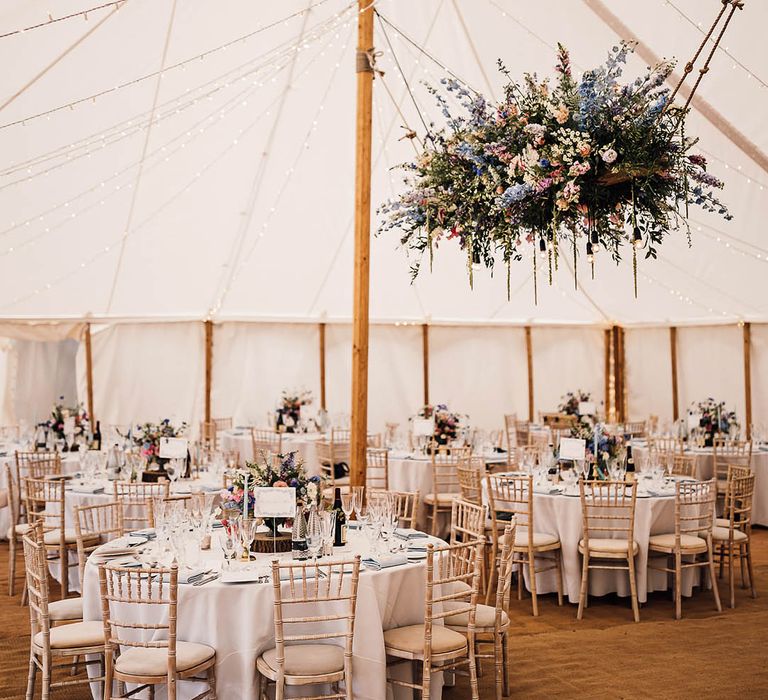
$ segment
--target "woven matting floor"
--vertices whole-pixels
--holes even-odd
[[[674,621],[674,606],[668,594],[654,594],[641,609],[641,623],[633,624],[628,600],[612,596],[592,600],[583,621],[575,621],[576,605],[557,606],[555,595],[540,596],[540,617],[531,617],[529,598],[512,601],[511,620],[512,696],[523,698],[575,697],[586,698],[716,698],[768,697],[768,531],[758,528],[754,533],[754,552],[758,599],[751,599],[748,591],[737,588],[735,608],[716,613],[711,593],[696,591],[695,596],[683,600],[683,620]],[[7,598],[7,542],[0,543],[0,698],[24,698],[29,644],[29,610],[19,607],[20,597]],[[480,681],[482,698],[494,698],[491,663],[486,663]],[[462,700],[470,696],[466,679],[459,677],[457,686],[444,692],[446,700]],[[52,698],[89,698],[85,688],[54,690]],[[719,582],[724,604],[728,597],[726,580]]]

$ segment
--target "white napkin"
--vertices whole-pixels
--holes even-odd
[[[71,491],[75,493],[94,494],[99,493],[103,493],[105,489],[104,484],[90,484],[75,482],[71,482]]]
[[[409,540],[416,539],[427,538],[430,536],[423,532],[410,528],[397,528],[395,531],[395,535],[402,539]]]
[[[207,572],[210,572],[210,569],[199,567],[183,567],[178,570],[178,583],[185,584],[189,583],[189,579],[195,577],[200,577]]]
[[[407,564],[408,560],[405,554],[385,554],[381,555],[367,557],[362,560],[362,564],[367,568],[375,570],[379,570]]]

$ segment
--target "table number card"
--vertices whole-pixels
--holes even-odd
[[[701,417],[699,413],[689,411],[687,415],[687,425],[688,431],[700,427],[700,421]]]
[[[172,459],[177,458],[187,458],[188,440],[184,438],[170,438],[165,437],[160,438],[159,457]]]
[[[65,417],[63,427],[63,431],[65,435],[72,434],[75,432],[75,416],[70,416],[66,418]]]
[[[585,453],[586,447],[584,439],[570,438],[560,438],[559,457],[562,460],[570,460],[581,461],[585,460]]]
[[[596,406],[595,402],[580,401],[579,404],[578,411],[579,415],[589,415],[593,416],[596,415]]]
[[[296,513],[296,489],[292,487],[258,487],[253,490],[254,498],[254,502],[253,513],[254,517],[272,517],[276,518],[281,517],[293,518]]]
[[[432,419],[414,418],[412,422],[413,436],[432,436],[434,433],[434,420]]]

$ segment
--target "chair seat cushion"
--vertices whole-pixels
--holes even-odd
[[[713,539],[717,541],[729,541],[729,527],[719,527],[717,526],[713,528]],[[733,534],[734,542],[743,542],[748,540],[748,536],[740,530],[734,529]]]
[[[533,532],[533,547],[542,547],[557,544],[559,541],[557,536],[545,533]],[[525,530],[519,530],[515,532],[515,538],[514,547],[528,547],[529,538],[529,533]]]
[[[475,625],[476,629],[485,628],[495,628],[496,611],[495,607],[479,604],[476,607]],[[444,618],[444,624],[451,627],[467,628],[469,623],[469,612],[465,612],[452,616]],[[501,619],[501,624],[504,625],[508,624],[509,620],[507,613],[502,610]]]
[[[693,551],[705,551],[707,546],[706,540],[700,537],[685,534],[681,534],[680,539],[681,549]],[[676,544],[674,532],[664,534],[654,535],[649,538],[649,545],[651,548],[656,547],[663,549],[674,549]]]
[[[31,531],[31,526],[26,523],[19,523],[12,527],[8,534],[10,538],[14,532],[19,538],[27,534]]]
[[[50,621],[82,620],[83,614],[83,602],[81,597],[75,597],[49,602],[48,608],[49,610]]]
[[[168,671],[168,656],[166,648],[126,648],[115,661],[115,670],[124,674],[143,676],[166,676]],[[209,660],[215,656],[215,649],[205,644],[177,641],[176,648],[176,665],[179,672],[193,668]]]
[[[416,654],[423,652],[425,641],[425,626],[421,624],[395,628],[384,632],[385,648]],[[432,625],[432,651],[435,655],[461,650],[467,647],[467,639],[460,633],[440,625]]]
[[[453,500],[460,498],[460,493],[429,493],[424,496],[424,502],[431,505],[437,500],[437,506],[451,506]]]
[[[58,544],[60,541],[60,532],[57,528],[49,531],[44,534],[44,543],[49,546]],[[67,528],[64,530],[65,544],[75,544],[77,540],[76,530]],[[82,539],[86,542],[94,542],[99,540],[100,535],[96,533],[84,535]]]
[[[102,622],[88,621],[90,622],[77,622],[50,628],[50,648],[55,649],[65,649],[104,646],[104,630]],[[43,633],[39,632],[35,636],[33,641],[35,646],[42,647],[44,642]]]
[[[730,526],[730,520],[727,518],[716,518],[715,521],[715,526],[725,528],[729,528]]]
[[[624,555],[628,550],[628,541],[625,539],[589,538],[589,550],[591,554]],[[637,542],[632,541],[632,554],[637,554],[639,548]],[[579,541],[578,549],[580,553],[584,553],[584,539]]]
[[[284,668],[287,675],[300,676],[313,676],[341,672],[344,668],[344,649],[340,646],[328,644],[299,644],[284,646],[285,656]],[[262,654],[261,659],[271,670],[278,672],[277,649],[273,647]]]

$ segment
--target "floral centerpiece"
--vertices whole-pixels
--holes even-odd
[[[51,413],[51,417],[39,425],[53,432],[58,439],[66,440],[66,435],[65,426],[69,418],[74,419],[73,426],[73,435],[75,439],[86,434],[89,427],[89,418],[87,412],[82,404],[78,404],[73,407],[65,407],[64,402],[64,396],[60,396],[58,402],[54,404]],[[77,449],[77,442],[72,447],[73,451]],[[65,443],[65,449],[69,448]]]
[[[242,515],[247,501],[249,513],[253,513],[254,500],[253,489],[258,487],[295,488],[297,503],[301,502],[307,506],[318,504],[322,493],[320,476],[308,477],[302,460],[297,457],[297,451],[292,451],[285,455],[277,455],[276,461],[272,461],[267,455],[254,462],[246,462],[245,467],[235,470],[231,486],[222,491],[221,513],[234,512]],[[268,518],[264,521],[274,531],[285,522],[285,519]]]
[[[301,418],[301,408],[306,405],[310,405],[313,400],[312,394],[309,390],[296,391],[284,390],[281,399],[280,404],[277,410],[277,425],[278,429],[282,429],[286,432],[294,432]]]
[[[739,423],[735,412],[726,410],[725,402],[718,402],[714,399],[710,397],[694,405],[699,416],[699,427],[704,434],[705,446],[713,446],[716,434],[722,434],[726,435],[739,428]]]
[[[140,454],[147,459],[148,463],[154,463],[160,466],[164,465],[168,460],[159,456],[161,438],[169,438],[182,437],[188,428],[185,421],[179,426],[175,426],[166,418],[157,424],[149,422],[137,425],[127,436],[139,450]]]
[[[591,414],[580,414],[580,404],[592,401],[591,394],[579,389],[575,392],[567,392],[561,399],[561,403],[558,407],[558,412],[568,415],[576,416],[580,422],[594,422],[595,416]]]
[[[597,441],[595,441],[595,426],[585,422],[580,422],[571,429],[572,437],[585,440],[586,452],[588,461],[594,460],[598,470],[597,478],[608,478],[608,466],[613,462],[622,459],[626,448],[625,436],[607,430],[602,426],[598,428]]]
[[[433,440],[437,445],[442,446],[449,444],[449,442],[456,439],[461,425],[461,416],[450,411],[446,404],[439,404],[435,406],[426,405],[419,411],[418,416],[425,419],[430,419],[434,418],[434,429]]]
[[[383,219],[378,233],[398,228],[403,246],[418,256],[411,268],[414,279],[419,272],[421,256],[428,250],[430,260],[441,241],[454,240],[466,253],[471,287],[473,262],[492,270],[499,257],[506,266],[508,295],[511,261],[532,260],[535,291],[538,252],[548,261],[550,285],[562,242],[572,247],[574,277],[579,248],[591,263],[599,249],[606,250],[618,264],[624,245],[631,245],[636,280],[637,251],[643,250],[646,258],[655,258],[664,237],[683,225],[690,239],[687,221],[689,204],[732,218],[713,192],[724,184],[706,170],[706,158],[690,151],[697,141],[686,136],[684,127],[687,110],[673,105],[665,83],[676,63],[665,60],[631,82],[618,82],[634,45],[623,43],[613,47],[604,65],[584,73],[579,80],[573,76],[568,51],[560,44],[554,83],[527,73],[519,84],[500,61],[499,68],[507,80],[502,101],[494,105],[452,77],[442,81],[447,94],[430,87],[448,123],[441,130],[427,135],[427,146],[414,163],[405,164],[405,192],[379,208]]]

